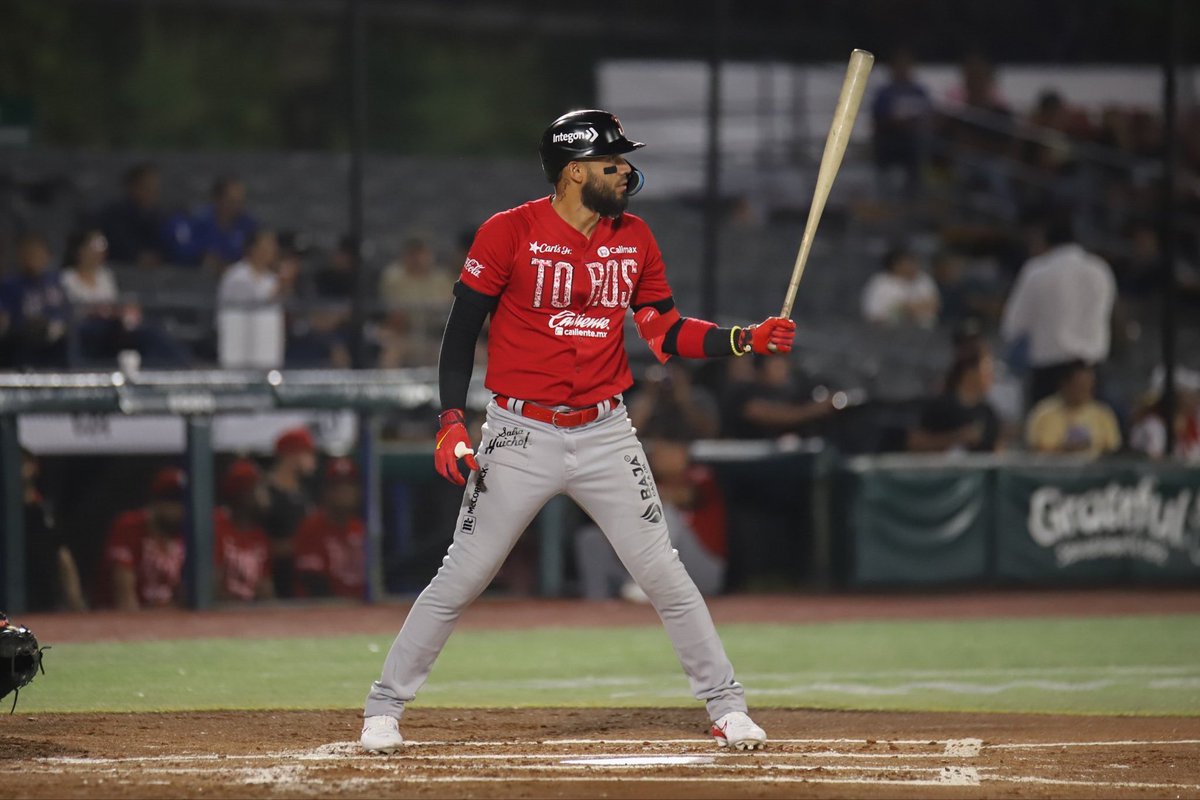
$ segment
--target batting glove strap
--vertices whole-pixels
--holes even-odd
[[[439,474],[450,482],[460,486],[465,486],[465,479],[460,472],[458,451],[466,450],[462,457],[469,469],[476,470],[478,466],[471,444],[462,409],[449,409],[441,413],[438,418],[440,426],[435,443],[435,466]]]
[[[784,354],[791,351],[795,335],[795,324],[793,320],[779,317],[769,317],[761,323],[750,326],[740,331],[740,340],[737,344],[744,352],[752,352],[762,355]]]

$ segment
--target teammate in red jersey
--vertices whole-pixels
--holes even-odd
[[[324,495],[322,505],[306,517],[298,527],[295,540],[296,597],[336,596],[351,599],[362,599],[365,581],[364,541],[365,535],[364,523],[360,515],[361,501],[358,470],[353,461],[347,458],[333,458],[327,462],[323,471]]]
[[[182,534],[185,515],[186,478],[182,470],[165,467],[156,474],[151,486],[151,499],[145,508],[124,512],[114,520],[105,544],[100,582],[100,603],[127,610],[178,605],[181,599],[182,570],[185,559],[185,547]]]
[[[675,356],[698,358],[787,353],[796,329],[791,319],[770,318],[754,326],[726,328],[680,315],[674,303],[659,249],[645,221],[625,212],[629,197],[642,187],[643,175],[624,156],[643,145],[627,139],[618,118],[602,110],[566,113],[545,129],[539,149],[543,168],[554,194],[493,216],[480,229],[463,266],[443,338],[439,367],[442,411],[434,459],[443,477],[466,487],[452,544],[440,570],[415,602],[366,700],[361,744],[369,751],[393,752],[404,744],[397,721],[426,678],[464,608],[488,586],[519,536],[546,501],[563,492],[593,518],[660,615],[696,697],[706,702],[714,737],[719,745],[753,749],[765,745],[766,733],[748,717],[745,699],[701,596],[670,544],[662,506],[643,450],[628,419],[621,395],[633,383],[625,352],[624,319],[632,309],[639,334],[660,360]],[[490,313],[486,386],[493,392],[476,455],[463,415],[477,337]],[[469,486],[458,470],[460,458],[472,469]]]
[[[270,555],[270,542],[260,522],[265,504],[261,472],[255,463],[248,459],[239,459],[231,464],[222,480],[222,494],[226,505],[214,509],[213,520],[217,592],[220,599],[243,602],[274,597]]]

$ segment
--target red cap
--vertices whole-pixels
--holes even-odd
[[[328,459],[324,468],[324,480],[329,483],[341,481],[357,481],[359,477],[359,471],[353,459],[342,457]]]
[[[286,431],[277,438],[275,445],[275,454],[281,456],[294,453],[315,452],[315,443],[311,433],[306,427],[297,427]]]
[[[222,480],[221,487],[222,496],[227,500],[257,487],[261,477],[261,473],[257,465],[251,459],[241,458],[232,463],[228,468]]]
[[[186,474],[181,469],[173,467],[161,468],[156,474],[151,485],[151,494],[154,499],[182,500],[184,496],[187,484]]]

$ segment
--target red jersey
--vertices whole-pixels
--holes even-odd
[[[102,584],[111,601],[111,574],[113,567],[118,565],[131,569],[136,578],[136,590],[139,604],[148,607],[169,605],[174,602],[181,584],[183,566],[185,558],[185,546],[182,536],[164,538],[152,534],[148,512],[142,509],[122,513],[113,522],[104,547]]]
[[[228,595],[239,600],[252,600],[256,598],[258,587],[270,570],[270,547],[268,538],[262,528],[256,525],[246,528],[235,527],[227,508],[216,508],[213,515],[214,541],[215,548],[214,557],[215,564],[222,577],[222,585]]]
[[[553,208],[548,196],[497,214],[480,227],[459,277],[467,287],[490,296],[500,296],[489,328],[488,363],[485,385],[493,392],[546,405],[589,406],[626,390],[633,384],[624,344],[624,319],[630,304],[648,304],[672,296],[659,249],[645,221],[628,213],[615,220],[602,217],[590,239],[568,224]]]
[[[302,579],[304,573],[316,573],[324,577],[334,595],[351,599],[362,599],[365,580],[364,525],[361,519],[355,517],[338,524],[324,509],[318,509],[307,516],[298,527],[294,543],[295,570],[297,577],[295,592],[297,596],[307,596],[307,590]]]

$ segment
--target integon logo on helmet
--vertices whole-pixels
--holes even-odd
[[[589,142],[594,142],[599,136],[598,132],[592,126],[584,131],[572,131],[556,133],[552,137],[552,142],[557,143],[565,143],[569,144],[579,140],[583,140]]]

